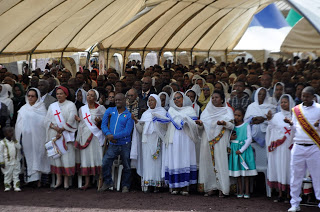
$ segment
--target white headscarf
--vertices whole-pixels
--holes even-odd
[[[217,125],[217,121],[222,121],[229,122],[234,120],[234,115],[232,109],[228,106],[227,106],[225,101],[222,107],[216,107],[212,104],[212,100],[210,100],[207,105],[205,109],[202,113],[200,119],[203,123],[207,136],[208,140],[212,140],[213,139],[219,134],[223,127],[222,125]]]
[[[41,95],[40,91],[36,88],[33,88],[33,87],[29,89],[26,93],[25,99],[26,103],[26,105],[27,105],[34,108],[39,108],[43,107],[40,105],[45,105],[43,104],[45,103],[41,102]],[[33,90],[37,93],[38,98],[37,99],[37,100],[34,105],[31,106],[28,99],[28,95],[29,91],[30,91]]]
[[[186,94],[190,91],[194,93],[195,94],[195,98],[193,102],[192,101],[192,106],[195,111],[197,116],[199,117],[200,109],[200,107],[197,103],[198,96],[196,92],[192,89],[190,89],[186,91],[185,94]],[[198,87],[200,88],[199,85]]]
[[[160,99],[162,94],[165,95],[166,99],[165,100],[165,104],[164,109],[167,110],[169,109],[170,98],[168,94],[165,92],[160,92],[158,95]]]
[[[9,111],[9,107],[10,103],[12,106],[12,101],[10,97],[9,99],[9,95],[8,91],[10,91],[7,89],[11,88],[11,86],[7,84],[0,84],[0,85],[2,88],[1,92],[0,93],[0,103],[3,102],[1,103],[5,104],[8,108]],[[13,114],[13,111],[12,112]]]
[[[280,82],[278,82],[274,85],[273,92],[272,101],[271,103],[277,106],[280,104],[280,97],[279,100],[277,100],[275,94],[276,96],[276,87],[279,85],[283,86],[282,87],[282,93],[281,97],[285,92],[285,87],[284,83]]]
[[[151,109],[149,105],[149,102],[147,102],[148,108],[148,110],[147,110],[143,113],[139,122],[144,122],[143,133],[144,134],[151,134],[156,131],[157,133],[157,131],[154,125],[153,118],[154,115],[159,115],[165,117],[167,112],[162,106],[161,108],[161,101],[159,96],[155,94],[151,94],[149,97],[149,98],[151,97],[155,98],[156,102],[156,105],[154,109]]]
[[[275,110],[275,106],[271,104],[271,99],[269,93],[265,88],[261,87],[255,92],[254,101],[254,102],[249,105],[244,118],[247,123],[247,120],[253,117],[259,116],[266,117],[266,115],[270,109],[274,114]],[[263,103],[260,106],[258,100],[258,95],[261,89],[264,89],[266,92],[266,96]]]
[[[77,94],[80,90],[82,94],[82,102],[83,104],[87,104],[87,93],[84,89],[80,88],[76,91],[75,96],[75,104],[77,101]],[[97,98],[99,96],[98,94]],[[92,88],[91,90],[93,90]]]
[[[96,103],[99,104],[99,92],[98,91],[94,89],[91,89],[87,92],[92,91],[94,91],[96,96]],[[87,104],[87,99],[86,102]],[[83,90],[83,89],[82,88],[82,90]]]
[[[166,135],[166,143],[172,143],[173,141],[174,129],[180,130],[184,130],[187,134],[195,143],[199,141],[198,127],[197,126],[195,122],[196,119],[197,121],[197,117],[196,113],[192,107],[192,103],[189,97],[188,97],[183,93],[179,91],[178,91],[174,93],[173,94],[170,101],[170,107],[168,111],[167,115],[173,125],[169,125],[169,127],[168,131]],[[180,93],[182,95],[183,101],[183,106],[181,107],[176,106],[173,99],[176,93]]]
[[[291,109],[295,106],[295,102],[291,96],[292,95],[287,94],[283,94],[280,98],[279,100],[279,104],[281,104],[281,101],[283,97],[287,97],[289,102],[289,111],[285,110],[280,107],[281,111],[281,112],[284,116],[285,117],[290,118],[291,120],[292,115],[292,111]]]
[[[203,83],[203,86],[206,82],[206,80],[202,77],[199,75],[194,75],[192,79],[192,83],[195,84],[197,84],[197,80],[201,79]]]
[[[198,97],[199,97],[201,93],[201,89],[199,85],[197,84],[193,85],[193,87],[189,90],[193,90],[196,94],[198,99]]]

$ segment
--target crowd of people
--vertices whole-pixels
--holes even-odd
[[[203,192],[206,197],[217,191],[220,198],[230,194],[230,187],[234,178],[237,185],[237,198],[250,198],[249,180],[257,174],[256,165],[257,153],[265,154],[268,159],[267,186],[278,191],[278,196],[274,202],[289,201],[291,195],[291,211],[298,211],[303,178],[311,176],[316,199],[320,200],[320,174],[318,162],[320,158],[319,143],[320,96],[320,58],[313,60],[303,60],[296,57],[292,59],[275,61],[270,58],[262,64],[250,60],[216,64],[210,61],[198,65],[182,66],[166,61],[162,66],[156,65],[143,69],[139,61],[129,61],[122,76],[114,69],[98,70],[94,65],[88,69],[82,68],[73,77],[70,71],[54,63],[46,66],[46,70],[35,69],[31,74],[16,75],[9,72],[4,66],[0,66],[0,109],[1,121],[0,161],[4,178],[5,191],[10,191],[12,180],[15,191],[21,191],[20,186],[21,160],[23,165],[24,183],[36,183],[39,187],[47,182],[50,173],[56,176],[55,189],[62,187],[69,189],[69,177],[76,175],[85,176],[85,182],[81,189],[89,189],[92,176],[102,179],[103,184],[98,181],[99,191],[113,190],[112,168],[113,162],[119,155],[123,165],[122,182],[122,192],[128,192],[131,186],[131,169],[135,168],[141,179],[141,187],[144,192],[158,192],[160,187],[169,187],[171,194],[189,195],[189,186],[196,184],[199,192]]]

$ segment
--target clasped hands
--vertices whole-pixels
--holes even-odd
[[[195,121],[196,124],[200,126],[203,126],[203,122],[199,119]],[[217,121],[217,125],[226,125],[226,122],[224,121]]]

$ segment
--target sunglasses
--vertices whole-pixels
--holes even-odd
[[[202,88],[203,91],[210,91],[210,88]]]

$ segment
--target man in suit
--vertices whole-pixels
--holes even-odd
[[[57,101],[57,99],[48,94],[49,84],[49,82],[45,80],[42,79],[39,81],[38,88],[41,94],[41,102],[44,102],[46,109],[48,109],[50,105],[51,104]]]
[[[155,94],[157,93],[153,87],[152,85],[152,81],[151,77],[147,76],[149,77],[145,77],[141,80],[142,82],[142,89],[139,93],[139,108],[141,111],[141,113],[148,109],[147,104],[148,99],[151,94]]]

